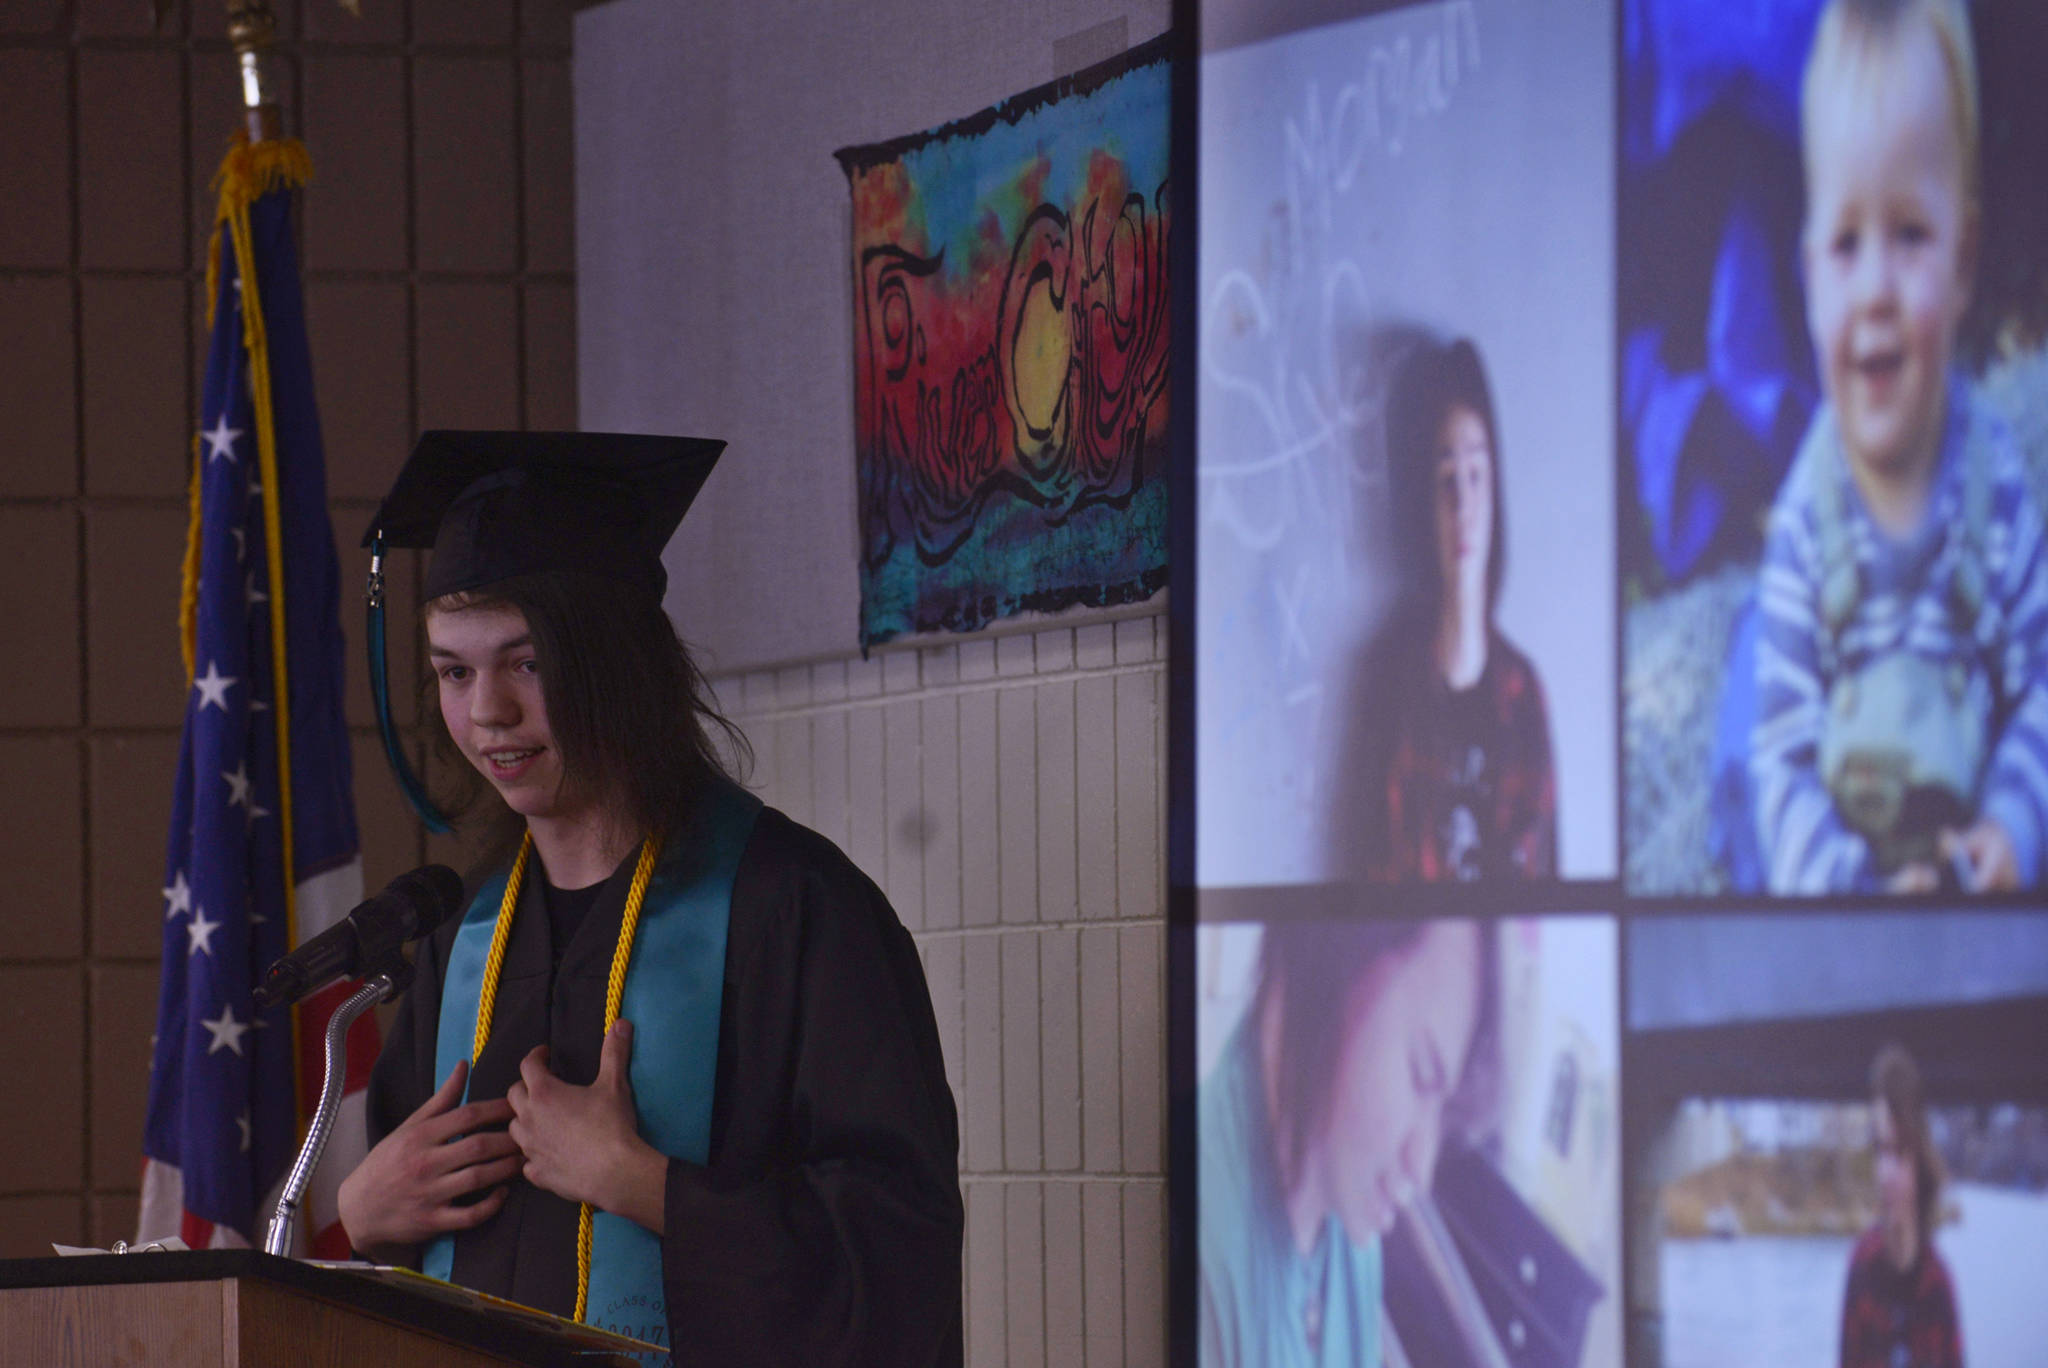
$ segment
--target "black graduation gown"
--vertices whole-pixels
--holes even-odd
[[[878,889],[824,837],[764,808],[743,853],[732,894],[708,1165],[671,1159],[666,1186],[663,1277],[675,1364],[956,1365],[963,1361],[961,1280],[962,1208],[957,1179],[957,1122],[922,968],[911,939]],[[597,897],[555,969],[536,869],[522,888],[489,1039],[469,1082],[472,1100],[504,1096],[528,1050],[547,1042],[556,1074],[584,1085],[597,1075],[606,981],[634,861],[628,858]],[[574,1311],[577,1206],[518,1179],[498,1216],[455,1240],[455,1281],[565,1316]],[[416,981],[403,1003],[368,1086],[369,1139],[375,1145],[433,1093],[442,972],[457,922],[419,946]]]

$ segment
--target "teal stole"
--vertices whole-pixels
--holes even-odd
[[[709,786],[700,809],[686,830],[667,839],[646,890],[625,978],[619,1016],[633,1023],[634,1041],[629,1072],[641,1137],[663,1154],[703,1165],[708,1158],[725,956],[734,876],[762,802],[722,780]],[[584,1322],[655,1343],[668,1344],[660,1239],[629,1219],[598,1210],[594,1213],[591,1268]],[[486,879],[468,906],[448,956],[437,1036],[435,1077],[443,1078],[471,1053],[485,967],[510,870]],[[426,1245],[421,1269],[432,1277],[451,1279],[454,1239],[442,1236]]]

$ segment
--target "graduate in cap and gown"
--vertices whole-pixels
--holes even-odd
[[[670,1346],[676,1364],[953,1365],[963,1361],[957,1127],[925,979],[913,943],[880,891],[826,839],[754,800],[724,770],[708,734],[723,723],[663,609],[662,550],[723,446],[693,439],[594,434],[428,432],[420,442],[372,525],[371,680],[398,780],[433,827],[446,822],[403,760],[384,695],[381,560],[386,547],[432,548],[421,596],[444,742],[474,781],[461,814],[481,821],[490,853],[466,881],[466,908],[417,948],[416,975],[368,1087],[371,1152],[341,1186],[340,1214],[357,1250],[512,1300]]]

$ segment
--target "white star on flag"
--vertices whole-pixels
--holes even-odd
[[[202,907],[195,910],[191,921],[187,927],[189,938],[188,954],[211,953],[210,938],[214,931],[218,930],[223,923],[207,919]]]
[[[267,602],[268,596],[261,590],[256,587],[254,579],[254,572],[250,571],[245,576],[245,600],[247,605],[252,607],[257,603]]]
[[[238,566],[246,561],[246,531],[242,528],[233,528],[229,530],[235,541]]]
[[[243,1153],[249,1152],[252,1146],[252,1125],[249,1113],[246,1109],[236,1117],[236,1123],[240,1131],[240,1148]]]
[[[166,920],[170,920],[191,910],[192,904],[191,891],[184,872],[181,868],[175,874],[173,884],[161,890],[167,902]]]
[[[218,459],[237,460],[232,443],[243,434],[243,430],[230,427],[224,412],[217,420],[213,429],[202,431],[201,436],[208,446],[207,459]]]
[[[250,1029],[248,1024],[237,1020],[230,1007],[224,1004],[219,1019],[202,1019],[201,1023],[211,1034],[213,1038],[207,1050],[208,1055],[224,1048],[229,1049],[238,1055],[242,1054],[241,1037]]]
[[[219,673],[216,661],[209,661],[205,675],[194,678],[194,686],[201,691],[200,709],[210,705],[219,707],[227,712],[226,690],[239,681],[236,677],[224,676]]]
[[[223,771],[223,777],[232,789],[228,801],[229,806],[240,805],[247,807],[252,806],[250,791],[250,781],[246,773],[246,762],[242,762],[234,771]]]

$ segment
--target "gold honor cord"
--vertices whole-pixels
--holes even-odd
[[[609,972],[602,1039],[607,1038],[617,1020],[644,896],[660,854],[661,839],[652,833],[642,842]],[[531,831],[523,837],[502,900],[485,966],[473,1039],[472,1062],[480,1058],[489,1034],[495,1003],[495,994],[507,948],[515,908],[532,847]],[[577,1257],[577,1290],[573,1319],[580,1322],[586,1317],[593,1242],[594,1212],[589,1203],[580,1204]]]

